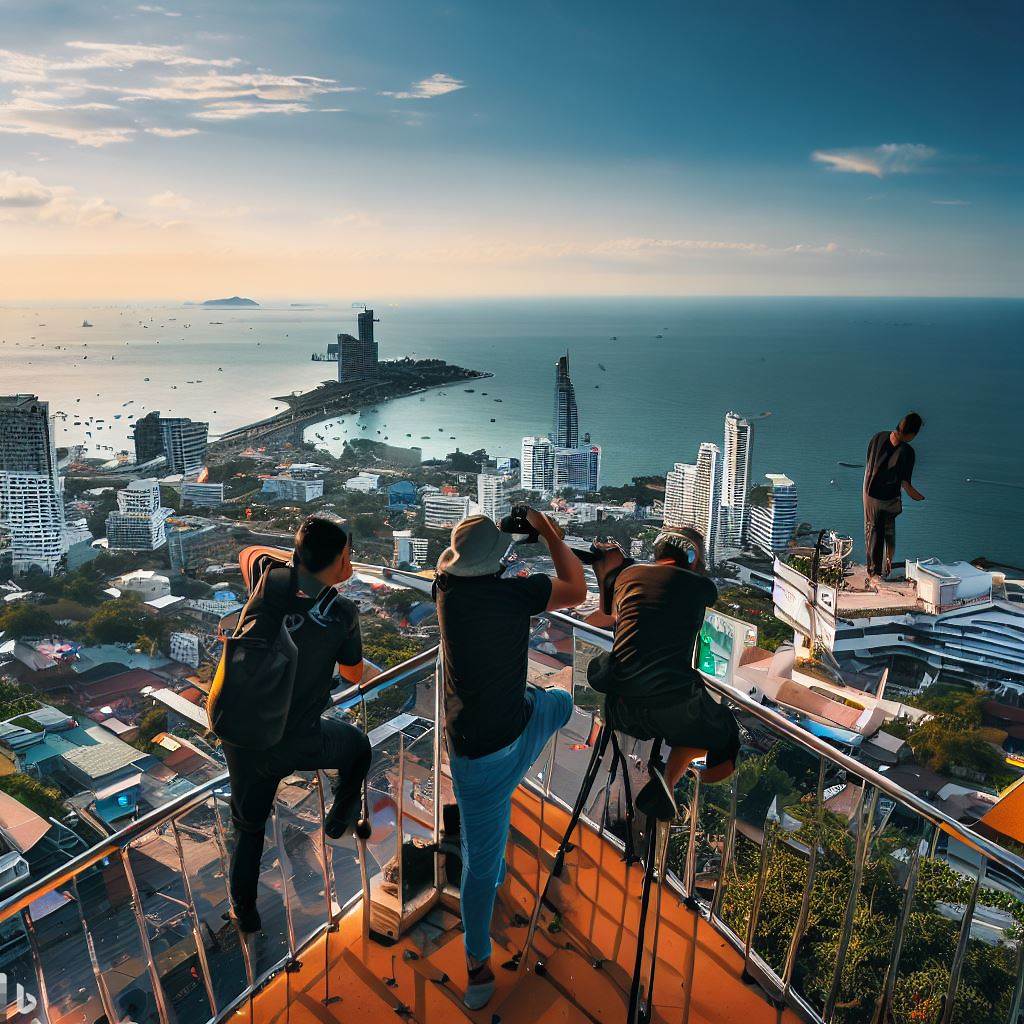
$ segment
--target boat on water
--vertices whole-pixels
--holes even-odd
[[[840,466],[847,468],[865,468],[863,463],[840,461],[837,464]]]
[[[466,393],[474,393],[476,389],[468,388],[467,388],[463,390]]]
[[[80,325],[84,328],[90,328],[94,325],[87,320],[83,320],[82,325]]]
[[[496,422],[496,419],[492,417],[491,419],[490,417],[490,422],[492,423]]]

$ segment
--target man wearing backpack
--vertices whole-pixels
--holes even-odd
[[[334,520],[312,515],[297,529],[293,559],[285,551],[264,547],[245,548],[238,559],[251,596],[240,616],[240,626],[263,613],[281,621],[298,651],[290,699],[277,713],[284,716],[282,737],[266,749],[235,745],[221,737],[230,777],[232,819],[236,830],[229,877],[232,914],[244,934],[262,929],[256,904],[258,880],[266,826],[280,781],[297,770],[334,769],[338,774],[333,801],[326,813],[325,832],[332,838],[339,838],[355,824],[361,809],[361,788],[372,758],[368,738],[352,724],[320,716],[329,705],[336,664],[343,680],[358,684],[365,676],[357,608],[335,588],[352,576],[350,539],[344,528]],[[266,708],[252,709],[252,715],[266,719]],[[244,704],[235,706],[234,715],[245,714]]]

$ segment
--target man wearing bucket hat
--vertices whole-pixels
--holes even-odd
[[[452,531],[450,546],[439,557],[435,590],[443,650],[445,718],[453,782],[461,820],[461,905],[469,980],[464,1003],[471,1009],[481,1009],[494,993],[494,975],[490,966],[490,926],[496,892],[504,877],[504,855],[510,827],[511,796],[552,735],[568,721],[572,711],[572,696],[563,690],[526,687],[530,618],[544,611],[574,607],[585,599],[586,589],[582,564],[564,543],[556,526],[545,515],[530,509],[526,520],[547,546],[555,568],[556,578],[541,574],[503,579],[503,559],[511,539],[489,518],[480,514],[462,521]]]

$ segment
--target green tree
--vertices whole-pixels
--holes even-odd
[[[28,604],[23,601],[8,606],[0,614],[0,631],[10,638],[21,639],[53,636],[58,632],[58,628],[50,613],[37,605]]]
[[[58,789],[44,784],[24,774],[17,773],[0,777],[0,789],[43,817],[47,819],[51,817],[60,818],[65,812],[63,797]]]
[[[137,595],[126,595],[103,604],[85,623],[85,630],[88,637],[93,643],[132,643],[142,634],[150,634],[154,621],[143,609],[142,604]]]

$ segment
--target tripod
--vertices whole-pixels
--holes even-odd
[[[644,1024],[649,1018],[653,992],[660,921],[661,894],[665,873],[670,822],[648,820],[637,949],[629,998],[627,1024]],[[605,804],[602,810],[602,830],[607,809],[607,794],[620,766],[626,800],[626,820],[625,859],[628,866],[637,861],[633,843],[634,810],[627,763],[614,732],[608,725],[602,724],[592,748],[592,753],[567,825],[555,854],[552,868],[536,901],[522,952],[516,959],[517,967],[528,964],[542,907],[549,904],[548,893],[552,879],[561,877],[566,854],[574,848],[571,839],[595,784],[608,746],[612,747],[612,761],[605,786]],[[646,1002],[641,1006],[640,996],[645,935],[655,874],[657,878],[656,911]],[[662,740],[657,738],[653,741],[649,763],[650,770],[660,772],[665,768],[661,756]],[[538,973],[543,973],[543,960],[534,965]]]

